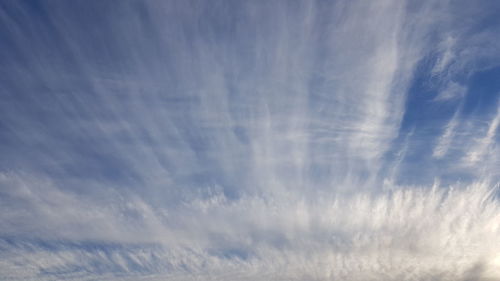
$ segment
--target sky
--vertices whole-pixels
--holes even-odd
[[[197,0],[105,1],[93,0],[55,1],[1,0],[0,5],[0,280],[193,280],[336,281],[393,280],[500,281],[500,2],[493,0],[339,0],[283,1]]]

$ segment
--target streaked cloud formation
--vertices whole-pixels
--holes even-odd
[[[499,129],[500,119],[500,40],[495,39],[500,30],[500,4],[490,1],[336,1],[100,1],[36,2],[10,1],[0,4],[0,98],[0,280],[442,280],[500,280],[500,205],[498,194],[500,175]]]

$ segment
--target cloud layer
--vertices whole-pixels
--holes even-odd
[[[140,200],[103,205],[79,202],[78,198],[59,193],[36,194],[35,190],[24,190],[16,194],[16,204],[24,203],[27,214],[16,214],[9,226],[3,221],[2,229],[11,229],[15,222],[28,220],[34,216],[40,216],[44,225],[32,225],[38,236],[21,239],[20,234],[12,234],[2,239],[0,244],[2,252],[0,268],[6,280],[32,278],[39,280],[68,279],[94,280],[97,276],[107,279],[142,278],[146,280],[323,280],[465,280],[498,280],[500,262],[498,238],[500,234],[500,205],[493,192],[485,183],[445,189],[436,184],[431,189],[415,188],[401,189],[381,194],[360,193],[347,196],[326,194],[313,200],[305,199],[294,193],[283,194],[279,197],[246,197],[231,201],[217,190],[207,198],[189,202],[177,209],[155,209]],[[8,219],[9,207],[2,209],[3,216]],[[29,229],[22,233],[32,233]]]
[[[500,122],[500,41],[494,36],[500,32],[499,4],[489,0],[471,1],[336,1],[124,1],[118,4],[94,1],[24,3],[14,2],[0,4],[0,37],[4,43],[0,64],[0,280],[276,280],[500,280],[499,126]]]
[[[500,204],[486,184],[473,184],[466,187],[444,189],[436,185],[430,189],[414,188],[370,195],[365,193],[343,196],[326,194],[313,200],[304,199],[295,193],[282,194],[278,197],[246,197],[230,201],[220,192],[215,191],[205,199],[186,202],[184,206],[174,209],[155,209],[140,200],[103,205],[80,202],[77,197],[55,192],[48,186],[42,188],[44,196],[34,190],[16,185],[21,190],[9,194],[28,207],[24,214],[16,213],[9,226],[3,221],[2,229],[20,229],[15,222],[24,221],[40,216],[44,225],[31,224],[39,237],[20,239],[20,233],[1,239],[2,259],[0,268],[5,278],[50,280],[54,278],[92,280],[98,276],[105,279],[144,278],[148,280],[286,280],[369,280],[497,280],[500,273],[500,251],[498,240],[500,233]],[[6,219],[12,207],[3,207],[2,212]],[[26,229],[22,233],[32,233]]]

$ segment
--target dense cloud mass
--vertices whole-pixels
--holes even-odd
[[[500,3],[494,0],[260,1],[101,1],[3,1],[0,10],[0,280],[347,280],[405,280],[500,281],[500,39]]]

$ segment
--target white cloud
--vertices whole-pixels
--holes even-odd
[[[464,97],[466,93],[466,87],[455,82],[449,82],[442,91],[440,91],[438,95],[433,99],[436,101],[447,101],[455,99],[459,99]]]
[[[446,126],[445,129],[444,133],[438,138],[438,141],[434,148],[433,153],[433,157],[437,158],[441,158],[446,154],[450,147],[456,132],[455,132],[457,127],[459,124],[458,116],[460,111],[457,111],[453,116]]]
[[[469,151],[465,157],[464,161],[467,165],[471,165],[475,164],[491,155],[497,155],[495,154],[489,154],[495,150],[496,146],[495,138],[500,122],[500,102],[496,113],[490,121],[488,122],[487,129],[484,135],[475,139],[473,144],[471,146]]]
[[[252,280],[264,278],[268,280],[362,280],[369,278],[400,281],[401,276],[408,280],[428,280],[434,278],[441,280],[499,280],[500,276],[498,269],[500,204],[495,197],[496,190],[483,183],[474,183],[468,186],[422,188],[418,187],[395,187],[392,191],[376,194],[365,192],[345,196],[326,193],[312,200],[303,198],[300,193],[283,194],[279,197],[246,197],[230,202],[221,193],[214,193],[210,197],[187,202],[182,209],[157,210],[141,201],[127,200],[127,208],[117,202],[107,207],[114,212],[103,211],[102,206],[88,205],[83,207],[92,211],[83,220],[81,208],[78,222],[70,207],[64,205],[56,221],[50,216],[24,215],[23,221],[30,224],[36,221],[47,226],[46,239],[33,240],[33,234],[21,233],[25,238],[14,238],[14,243],[3,239],[0,268],[7,278],[48,280],[52,278],[89,280],[93,278],[120,279],[124,276],[131,278],[147,277],[153,280],[196,280],[205,276],[214,280]],[[71,201],[69,194],[59,194],[58,205],[40,207],[39,197],[30,199],[27,206],[39,209],[58,208]],[[78,223],[84,233],[60,232],[66,225]],[[92,246],[91,228],[98,232],[98,238],[104,246]],[[10,208],[10,212],[23,212],[24,207]],[[113,243],[123,241],[119,246],[105,247],[106,243]],[[54,194],[50,187],[43,187],[44,193]],[[130,210],[135,210],[134,219],[128,219]],[[104,221],[112,226],[113,232],[106,228]],[[155,220],[159,225],[151,227]]]
[[[442,73],[454,60],[456,56],[455,52],[456,52],[455,48],[456,48],[457,39],[452,36],[453,35],[449,35],[443,39],[440,43],[438,47],[439,53],[439,57],[436,64],[432,70],[432,73],[437,74]]]
[[[114,5],[111,10],[105,7],[49,3],[45,8],[49,24],[40,24],[22,4],[12,4],[20,19],[0,10],[0,22],[6,22],[17,52],[24,54],[11,68],[15,93],[0,104],[0,115],[6,138],[0,167],[13,167],[0,172],[0,277],[10,280],[323,280],[499,280],[500,208],[495,187],[498,147],[496,140],[500,114],[494,115],[483,134],[454,115],[439,135],[426,135],[417,127],[405,132],[404,117],[418,119],[407,112],[407,96],[419,67],[433,53],[439,55],[431,74],[445,88],[434,101],[447,101],[464,96],[467,86],[453,79],[481,59],[480,51],[493,36],[473,35],[473,42],[464,45],[469,33],[453,25],[464,18],[451,13],[448,1],[374,1],[262,2],[226,1],[207,4],[190,1],[162,1]],[[437,139],[436,145],[425,148],[432,160],[466,154],[462,162],[440,167],[444,173],[460,169],[473,175],[467,183],[448,186],[399,186],[407,160],[423,167],[408,172],[416,173],[427,168],[411,144]],[[489,48],[486,57],[496,57]],[[59,38],[58,46],[49,43]]]

